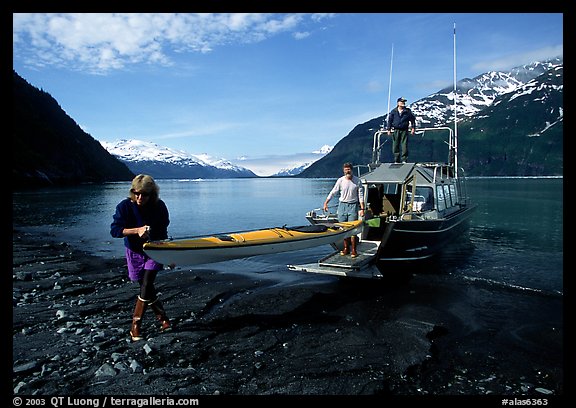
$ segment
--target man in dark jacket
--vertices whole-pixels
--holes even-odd
[[[387,127],[387,132],[390,136],[392,127],[394,130],[392,147],[395,163],[406,163],[408,156],[408,133],[409,125],[412,124],[411,133],[414,136],[416,123],[415,122],[415,117],[411,110],[405,106],[406,99],[400,97],[397,101],[397,107],[392,110],[388,116]]]

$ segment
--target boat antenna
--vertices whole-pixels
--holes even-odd
[[[393,59],[394,46],[392,42],[390,65],[389,83],[388,92],[387,109],[386,113],[387,112],[385,121],[386,125],[387,125],[389,113],[390,113],[390,105],[391,93],[392,79]]]
[[[380,138],[387,126],[388,118],[390,111],[390,103],[391,93],[392,79],[393,57],[394,45],[392,44],[391,52],[390,67],[389,79],[388,94],[387,107],[386,114],[380,129],[374,134],[373,147],[373,157],[372,159],[373,163],[378,164],[380,161],[380,151],[381,147]]]
[[[454,167],[454,177],[458,179],[457,146],[457,136],[458,138],[457,129],[457,91],[456,58],[456,23],[454,23],[453,38],[453,60],[454,94],[454,139],[451,143],[451,150],[450,154],[451,158],[450,162]]]

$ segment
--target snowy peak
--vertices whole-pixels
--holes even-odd
[[[557,58],[544,62],[538,62],[514,68],[508,72],[496,71],[489,71],[472,79],[466,78],[457,82],[456,86],[457,96],[456,103],[459,120],[472,116],[492,105],[499,96],[511,93],[521,89],[531,81],[545,73],[553,72],[563,67],[563,58]],[[417,117],[419,127],[428,127],[441,126],[454,120],[454,87],[447,87],[425,98],[419,100],[410,106]]]
[[[235,164],[229,160],[222,158],[215,158],[205,153],[199,154],[191,154],[184,151],[161,146],[155,143],[132,139],[124,139],[113,142],[100,142],[107,151],[128,165],[131,170],[136,173],[156,172],[158,178],[175,178],[192,177],[188,173],[194,173],[193,177],[214,178],[239,177],[257,177],[253,170]],[[288,176],[298,174],[313,163],[327,154],[332,150],[332,146],[324,145],[320,149],[294,157],[284,167],[272,176]]]
[[[225,159],[216,159],[206,154],[196,155],[184,151],[161,146],[155,143],[132,139],[123,139],[113,142],[100,142],[108,152],[122,161],[135,173],[149,173],[158,178],[216,178],[239,177],[253,177],[257,176],[250,170],[233,164]]]
[[[320,149],[313,151],[311,155],[309,155],[307,159],[295,166],[283,168],[273,175],[277,177],[294,176],[299,174],[315,162],[323,157],[332,151],[333,147],[328,145],[323,145]]]
[[[325,155],[328,154],[333,148],[333,146],[325,145],[324,145],[318,150],[312,152],[315,154]]]
[[[533,79],[515,90],[515,92],[510,95],[510,101],[511,101],[524,95],[535,95],[536,93],[540,93],[537,100],[544,101],[548,100],[552,93],[557,91],[562,93],[563,89],[563,65],[555,66],[555,67],[536,78]],[[560,114],[562,114],[563,109],[559,109]]]
[[[192,156],[204,163],[218,168],[232,170],[245,169],[244,167],[235,165],[229,160],[223,158],[219,159],[215,159],[215,158],[205,153],[198,155],[194,155]]]
[[[168,163],[190,163],[207,165],[204,161],[190,154],[183,151],[161,146],[155,143],[131,139],[129,140],[123,139],[113,142],[100,142],[107,151],[113,155],[125,161],[131,161],[135,162],[144,161],[160,161]]]

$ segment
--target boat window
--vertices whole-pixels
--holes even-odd
[[[450,192],[452,199],[452,201],[454,205],[458,205],[459,203],[458,196],[456,192],[456,186],[453,184],[452,184],[448,187],[450,187]]]
[[[443,185],[444,195],[445,199],[445,203],[447,208],[452,206],[453,205],[450,194],[449,186],[447,185]]]
[[[415,198],[422,197],[422,202],[420,211],[423,211],[432,210],[434,207],[433,189],[430,187],[417,187],[416,190],[416,194]]]
[[[437,208],[439,211],[447,209],[446,208],[446,202],[445,202],[443,186],[439,185],[436,189],[437,199]]]
[[[383,194],[398,194],[399,184],[391,183],[385,183],[381,185],[383,186]]]
[[[406,191],[406,198],[405,209],[407,210],[412,202],[412,210],[419,212],[433,209],[433,192],[432,188],[428,187],[416,187],[416,193],[412,200],[412,186],[407,184]]]

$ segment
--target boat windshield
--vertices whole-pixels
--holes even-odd
[[[434,198],[433,189],[430,187],[416,187],[413,204],[412,210],[417,212],[431,210],[434,208]],[[408,184],[407,188],[406,201],[406,206],[412,202],[412,194],[411,190],[412,186]]]

